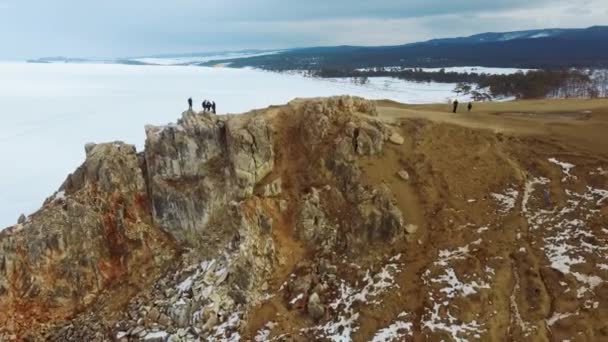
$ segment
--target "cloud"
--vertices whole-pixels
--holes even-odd
[[[489,31],[499,31],[551,27],[584,27],[608,22],[608,1],[602,0],[527,0],[408,0],[307,0],[205,0],[116,0],[94,1],[70,0],[0,0],[0,41],[11,49],[0,49],[0,58],[23,58],[47,55],[94,56],[127,56],[162,53],[176,53],[246,48],[276,48],[318,45],[351,44],[372,45],[397,44],[440,37],[460,36]]]

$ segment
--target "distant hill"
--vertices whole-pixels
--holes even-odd
[[[395,46],[382,46],[372,47],[350,46],[318,47],[293,49],[270,55],[224,60],[212,60],[201,65],[210,65],[229,62],[232,67],[250,66],[273,70],[307,70],[325,68],[357,68],[391,66],[418,67],[435,67],[474,66],[495,67],[531,68],[596,67],[608,67],[608,26],[595,26],[583,29],[548,29],[497,33],[493,32],[464,37],[441,39]]]

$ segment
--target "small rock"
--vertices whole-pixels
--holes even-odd
[[[205,332],[209,331],[218,324],[218,318],[216,314],[212,314],[204,325],[203,324],[202,331]]]
[[[413,224],[407,224],[405,227],[406,232],[409,234],[413,234],[418,230],[418,226]]]
[[[148,313],[147,315],[147,319],[151,322],[157,322],[159,318],[160,314],[157,308],[156,307],[152,307]]]
[[[261,287],[261,290],[264,292],[268,291],[269,287],[269,286],[268,282],[264,282]]]
[[[21,224],[25,223],[26,219],[26,216],[23,214],[21,214],[18,219],[17,223],[20,224]]]
[[[131,332],[131,336],[138,336],[143,332],[145,332],[145,328],[142,326],[136,326]]]
[[[315,292],[309,297],[307,309],[309,315],[312,319],[317,320],[321,319],[325,313],[325,309],[322,303],[321,302],[319,295]]]
[[[398,145],[402,145],[404,142],[404,138],[399,134],[395,132],[390,136],[389,141],[393,143],[394,144]]]
[[[397,172],[397,174],[402,180],[407,181],[410,179],[409,173],[405,170],[400,170],[402,171]]]
[[[158,319],[158,323],[163,326],[166,327],[170,326],[171,325],[171,321],[169,317],[168,316],[164,314],[160,314],[159,318]]]

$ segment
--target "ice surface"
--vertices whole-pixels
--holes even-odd
[[[160,57],[156,58],[152,57],[134,58],[129,60],[156,65],[179,65],[208,62],[214,60],[224,60],[240,58],[261,56],[279,53],[282,51],[278,51],[269,51],[254,53],[250,53],[236,52],[219,54],[211,55],[213,54],[199,56],[177,57],[168,57],[164,58]]]
[[[160,125],[174,122],[186,108],[186,99],[191,96],[198,109],[203,99],[215,100],[219,113],[235,113],[287,102],[296,97],[308,97],[350,94],[378,99],[383,98],[412,103],[446,102],[455,84],[416,83],[387,78],[374,78],[368,86],[355,85],[347,79],[334,79],[326,80],[247,69],[215,68],[188,66],[143,66],[108,64],[69,64],[0,63],[0,111],[1,115],[0,138],[0,229],[15,223],[21,213],[29,214],[40,207],[45,198],[53,194],[68,174],[84,161],[84,143],[120,140],[135,144],[141,150],[144,142],[144,128],[145,124]]]

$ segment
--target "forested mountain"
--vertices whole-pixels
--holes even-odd
[[[229,60],[216,60],[205,63],[205,65],[228,63],[234,67],[252,66],[272,70],[312,70],[324,68],[341,68],[345,69],[388,66],[419,67],[481,66],[490,67],[541,68],[584,67],[608,67],[608,26],[596,26],[583,29],[551,29],[498,33],[484,33],[466,37],[442,39],[396,46],[361,47],[353,46],[318,47],[287,50],[276,54]]]

